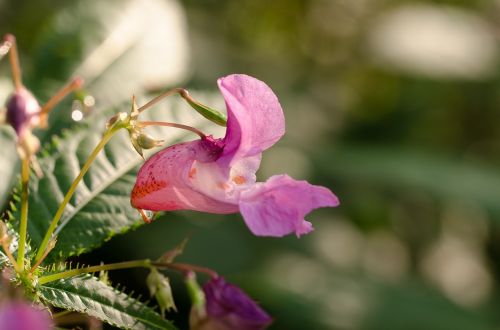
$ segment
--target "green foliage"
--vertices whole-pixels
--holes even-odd
[[[498,196],[500,196],[500,175],[496,169],[477,162],[454,158],[444,155],[437,155],[408,148],[393,148],[357,145],[337,146],[329,151],[324,150],[318,155],[319,175],[334,180],[339,180],[355,184],[368,185],[382,189],[387,189],[397,191],[423,191],[443,200],[460,200],[474,202],[495,214],[499,214]]]
[[[87,314],[122,329],[177,329],[171,322],[165,320],[151,308],[106,284],[89,275],[85,275],[63,280],[55,281],[44,285],[40,287],[40,295],[42,299],[51,304],[58,307]]]
[[[2,151],[0,154],[0,178],[2,178],[0,181],[0,208],[4,206],[7,201],[9,194],[15,183],[15,177],[17,172],[20,167],[15,145],[15,135],[12,129],[5,127],[0,127],[0,148]]]

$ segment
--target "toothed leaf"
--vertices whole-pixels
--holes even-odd
[[[39,292],[42,299],[56,307],[87,314],[111,325],[124,329],[177,329],[171,322],[166,320],[151,308],[137,300],[132,298],[108,285],[89,275],[83,275],[68,279],[55,281],[42,285]]]

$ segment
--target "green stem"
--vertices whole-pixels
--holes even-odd
[[[26,239],[27,234],[28,198],[28,189],[29,175],[30,165],[29,156],[22,157],[21,183],[22,181],[21,204],[20,233],[19,231],[20,237],[18,251],[17,260],[18,270],[24,270],[24,262]]]
[[[176,93],[180,95],[190,106],[204,117],[209,120],[219,125],[223,126],[227,126],[227,117],[223,114],[218,111],[200,103],[192,98],[187,90],[183,88],[174,88],[161,94],[150,101],[136,110],[140,113],[158,103],[163,99]]]
[[[62,279],[88,273],[92,273],[102,271],[135,268],[148,268],[155,267],[160,269],[165,268],[179,271],[188,275],[193,272],[199,272],[208,274],[213,278],[219,277],[215,271],[207,268],[189,264],[177,263],[166,263],[152,262],[148,259],[142,259],[144,260],[139,260],[102,265],[92,266],[69,270],[58,273],[40,277],[38,280],[39,284],[43,284]]]
[[[140,121],[136,123],[138,124],[137,125],[141,127],[152,126],[159,126],[172,127],[187,130],[192,132],[198,135],[201,139],[205,139],[206,135],[201,131],[193,127],[186,125],[174,123],[167,122],[149,121]]]
[[[67,278],[83,274],[96,272],[101,271],[116,270],[120,269],[135,268],[151,268],[151,263],[149,259],[145,259],[143,260],[139,260],[124,262],[122,262],[104,265],[93,266],[70,270],[58,273],[40,277],[38,281],[40,284],[44,284],[61,279]]]
[[[79,174],[75,179],[70,187],[52,220],[49,227],[39,248],[35,260],[35,262],[39,261],[42,258],[53,233],[54,232],[59,221],[64,212],[66,206],[69,202],[75,191],[79,183],[90,167],[92,163],[103,148],[113,135],[120,127],[112,126],[105,132],[100,142],[94,149],[83,166]]]

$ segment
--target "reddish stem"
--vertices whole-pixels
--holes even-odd
[[[159,268],[167,268],[181,271],[187,274],[191,272],[205,273],[213,278],[216,278],[220,276],[213,270],[205,267],[188,264],[180,263],[165,263],[151,262],[151,266],[152,265]]]
[[[141,121],[136,124],[143,127],[148,126],[160,126],[173,127],[182,129],[190,131],[198,135],[203,139],[207,137],[206,136],[205,134],[199,130],[193,127],[186,125],[174,123],[167,122],[147,121]]]

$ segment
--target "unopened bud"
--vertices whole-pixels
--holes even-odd
[[[165,140],[158,140],[146,133],[142,132],[142,130],[135,129],[131,129],[129,132],[131,142],[134,148],[139,154],[140,156],[144,158],[143,149],[147,150],[156,147],[161,146]]]
[[[160,146],[164,143],[164,140],[158,140],[146,133],[142,132],[137,136],[137,142],[139,146],[143,149],[149,149]]]
[[[189,297],[190,297],[192,305],[189,318],[190,329],[195,329],[201,325],[205,321],[207,316],[206,311],[206,299],[203,290],[198,283],[194,272],[189,272],[185,278],[185,282]]]
[[[206,302],[206,319],[196,319],[190,318],[191,329],[198,330],[214,329],[221,330],[229,330],[233,329],[244,330],[262,330],[267,328],[272,322],[272,318],[245,293],[240,288],[228,283],[222,277],[218,277],[212,279],[203,286]]]
[[[209,120],[221,126],[227,126],[227,116],[220,112],[195,100],[191,97],[187,91],[183,91],[180,95],[185,99],[190,106],[204,117]]]
[[[13,127],[19,139],[22,139],[25,132],[30,129],[39,125],[40,121],[39,115],[40,113],[40,105],[33,95],[24,87],[13,93],[8,100],[6,107],[7,107],[6,116],[5,120]]]
[[[164,314],[166,310],[168,311],[172,310],[177,311],[170,286],[169,279],[162,274],[158,272],[154,267],[151,271],[146,280],[151,297],[154,295],[159,305],[162,315]]]

